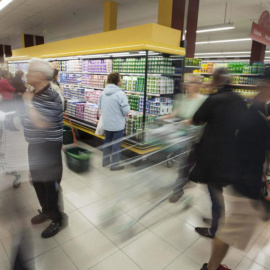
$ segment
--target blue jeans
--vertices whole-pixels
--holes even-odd
[[[210,230],[211,235],[214,236],[215,236],[218,226],[219,219],[225,215],[225,206],[224,202],[223,191],[222,187],[217,187],[210,185],[208,185],[208,188],[212,204],[212,222]]]
[[[115,167],[119,166],[120,159],[121,153],[121,145],[122,141],[120,140],[123,136],[123,131],[125,130],[115,131],[109,131],[105,130],[105,138],[104,142],[105,146],[104,145],[103,152],[103,166],[107,166],[111,164],[111,167]],[[113,144],[114,141],[118,141],[114,143]],[[109,144],[108,146],[105,145]]]

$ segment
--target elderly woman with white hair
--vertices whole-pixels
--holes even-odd
[[[41,59],[32,59],[29,64],[27,76],[27,83],[32,86],[32,90],[25,93],[23,97],[26,109],[26,117],[24,123],[24,132],[26,140],[29,144],[28,148],[29,166],[34,187],[40,204],[42,209],[37,216],[31,219],[32,224],[39,224],[51,218],[52,222],[40,235],[44,238],[48,238],[56,235],[63,225],[63,216],[59,210],[58,201],[61,178],[62,178],[62,159],[61,154],[63,130],[62,131],[63,110],[61,97],[58,92],[53,89],[50,83],[53,76],[53,70],[49,62]]]

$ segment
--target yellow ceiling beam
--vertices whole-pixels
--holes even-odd
[[[159,0],[158,11],[158,24],[169,27],[171,27],[172,17],[173,4],[173,0]]]

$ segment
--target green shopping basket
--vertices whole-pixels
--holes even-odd
[[[79,173],[84,172],[89,170],[90,162],[91,152],[87,150],[80,147],[74,147],[67,149],[65,152],[66,156],[67,164],[70,170],[75,171],[73,172]]]

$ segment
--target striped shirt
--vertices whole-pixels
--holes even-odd
[[[62,101],[59,95],[56,91],[52,89],[49,83],[45,88],[35,94],[32,102],[35,108],[39,113],[44,120],[49,123],[49,127],[45,129],[39,129],[34,125],[29,117],[29,109],[27,111],[24,123],[24,134],[27,142],[33,144],[49,142],[61,142],[62,144],[63,138],[63,114]]]

